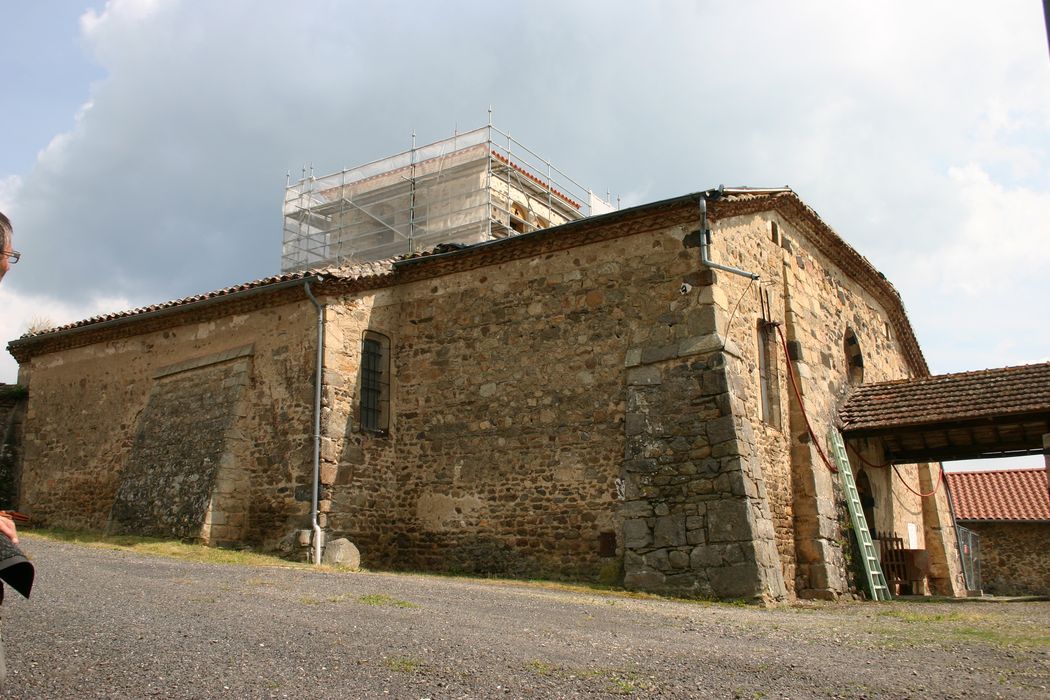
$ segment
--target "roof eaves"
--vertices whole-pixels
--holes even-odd
[[[1019,525],[1024,524],[1050,524],[1050,519],[1040,518],[972,518],[956,516],[955,520],[959,523],[1013,524]]]
[[[580,229],[617,223],[624,219],[665,208],[669,208],[692,201],[698,202],[702,197],[710,195],[714,190],[696,192],[607,213],[588,217],[550,227],[502,238],[485,241],[447,252],[401,258],[393,262],[393,269],[397,269],[478,254],[494,247],[523,243],[528,241],[573,233]]]
[[[241,299],[252,296],[275,292],[279,290],[312,282],[322,282],[324,275],[305,275],[300,277],[236,289],[227,293],[208,295],[156,305],[152,308],[115,315],[111,317],[102,317],[97,321],[88,320],[26,336],[10,341],[8,349],[16,349],[29,346],[38,341],[48,341],[81,332],[98,330],[135,323],[146,319],[194,310],[235,299]]]
[[[790,188],[773,188],[764,190],[726,189],[724,210],[720,211],[719,202],[715,202],[711,214],[714,219],[739,213],[749,213],[756,210],[772,208],[787,218],[807,224],[813,233],[812,242],[823,254],[857,278],[873,296],[883,304],[901,339],[904,353],[914,373],[919,376],[930,376],[930,369],[916,337],[899,292],[879,270],[844,239]],[[763,203],[762,199],[772,199],[771,205]]]

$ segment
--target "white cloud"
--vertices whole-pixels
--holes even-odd
[[[949,175],[957,190],[962,221],[958,227],[943,232],[944,245],[937,259],[938,274],[947,292],[959,291],[970,297],[989,293],[995,288],[1006,285],[1017,288],[1039,280],[1050,266],[1050,192],[1035,192],[1024,187],[1008,188],[994,182],[979,165],[969,165],[949,169]]]
[[[5,177],[0,177],[0,211],[7,213],[11,211],[14,203],[18,197],[22,182],[22,178],[17,175],[12,175]]]
[[[83,44],[105,71],[72,128],[43,150],[33,171],[0,181],[0,203],[12,210],[20,249],[46,273],[10,275],[2,289],[71,304],[97,295],[156,302],[272,274],[278,265],[283,173],[311,160],[320,174],[406,149],[414,129],[422,142],[483,123],[491,104],[498,124],[595,192],[621,194],[625,206],[718,185],[790,185],[900,288],[935,371],[1045,357],[1050,339],[1024,325],[1041,314],[1050,283],[1030,271],[1048,261],[1038,233],[1050,193],[1050,70],[1040,6],[1032,3],[1001,3],[992,14],[979,2],[717,3],[539,2],[495,6],[471,0],[439,4],[148,0],[115,0],[81,18]]]
[[[31,326],[54,327],[98,315],[131,308],[129,300],[125,298],[102,297],[94,298],[78,303],[63,301],[47,295],[26,295],[15,292],[6,286],[0,286],[0,308],[3,312],[0,316],[0,338],[4,339],[5,347],[7,341],[22,336]],[[6,351],[0,354],[0,382],[14,383],[17,377],[17,363]],[[19,273],[17,265],[4,279],[4,284]]]
[[[1050,330],[1043,321],[1043,301],[1048,290],[1045,271],[1050,268],[1050,246],[1046,242],[1050,227],[1050,190],[1037,191],[1023,186],[1007,186],[994,181],[982,166],[974,163],[948,169],[952,197],[939,199],[937,209],[946,213],[942,226],[937,228],[935,242],[926,255],[913,255],[900,263],[902,288],[916,326],[923,330],[922,341],[936,371],[958,371],[1045,361],[1050,343]],[[914,246],[903,245],[900,258],[907,258]]]
[[[81,32],[86,38],[98,40],[105,32],[110,31],[118,32],[125,31],[146,20],[158,10],[163,3],[171,4],[170,0],[108,0],[105,6],[100,13],[90,8],[81,16],[80,21]]]

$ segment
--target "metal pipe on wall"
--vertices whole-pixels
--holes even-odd
[[[314,565],[320,565],[321,561],[322,534],[319,524],[319,509],[318,494],[320,487],[319,472],[320,454],[320,425],[322,397],[324,334],[324,328],[325,306],[318,302],[310,287],[310,282],[308,279],[304,284],[305,293],[318,311],[316,372],[315,379],[313,454],[313,470],[311,512],[311,524],[313,536]]]
[[[756,281],[761,277],[757,274],[737,268],[716,263],[710,259],[711,230],[708,224],[707,207],[707,199],[718,200],[726,190],[722,185],[717,190],[709,191],[701,194],[698,202],[701,215],[700,243],[701,261],[707,267],[746,277]]]

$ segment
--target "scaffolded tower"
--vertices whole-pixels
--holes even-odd
[[[310,174],[285,188],[282,273],[327,265],[379,260],[431,249],[442,243],[474,243],[524,233],[614,210],[612,206],[498,129],[490,125],[348,170],[317,178]]]

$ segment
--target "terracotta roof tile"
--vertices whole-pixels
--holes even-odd
[[[22,338],[34,338],[62,331],[89,326],[111,320],[133,317],[152,312],[191,304],[209,299],[227,296],[244,291],[316,276],[326,280],[354,280],[391,274],[393,259],[374,262],[361,263],[339,267],[315,268],[272,276],[200,294],[137,308],[99,315],[64,325],[23,335]]]
[[[955,514],[957,520],[1050,521],[1050,495],[1046,469],[1015,469],[994,471],[946,473],[947,481],[952,497]]]
[[[979,418],[990,415],[1006,416],[1050,411],[1050,363],[1043,363],[910,379],[866,385],[858,388],[847,400],[839,414],[845,430],[853,431],[891,427],[902,427]]]

